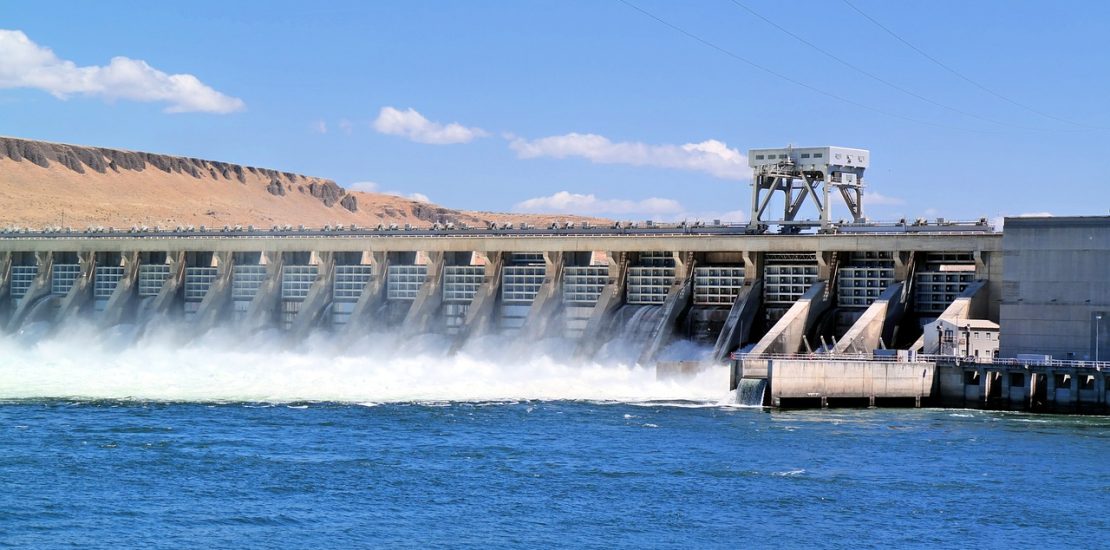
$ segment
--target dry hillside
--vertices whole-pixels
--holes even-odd
[[[589,219],[570,216],[553,216],[460,211],[389,195],[347,191],[329,179],[200,159],[0,137],[0,225],[28,227],[65,226],[83,229],[88,226],[128,227],[135,225],[171,227],[181,225],[219,227],[238,224],[265,227],[288,224],[318,227],[328,224],[357,224],[368,228],[383,222],[426,226],[433,222],[461,222],[479,226],[490,220],[544,225],[553,221]]]

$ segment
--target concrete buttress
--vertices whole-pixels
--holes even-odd
[[[934,354],[939,352],[940,343],[936,333],[936,324],[941,321],[957,322],[962,319],[984,318],[987,310],[989,294],[987,290],[987,281],[979,280],[969,284],[965,289],[941,314],[936,321],[925,325],[922,336],[909,348],[929,354]]]
[[[99,322],[102,327],[110,327],[122,323],[127,314],[135,296],[135,287],[138,277],[140,263],[138,252],[132,252],[124,255],[124,274],[113,291],[109,298]]]
[[[714,349],[714,361],[719,363],[727,361],[731,352],[744,345],[747,340],[762,301],[762,280],[756,279],[742,288],[732,306],[720,333]]]
[[[897,323],[905,309],[908,294],[905,282],[895,282],[886,288],[871,304],[836,344],[832,353],[842,354],[847,353],[869,353],[880,347],[880,341],[890,343],[892,339],[892,329]]]
[[[0,252],[0,326],[6,325],[9,313],[11,277],[12,252]]]
[[[349,318],[345,330],[348,338],[358,338],[364,331],[372,329],[377,320],[373,315],[385,301],[389,267],[389,258],[386,252],[372,252],[372,278],[363,289]]]
[[[818,318],[830,305],[832,301],[830,294],[826,294],[827,281],[818,281],[811,286],[786,312],[758,343],[749,351],[748,355],[759,355],[767,353],[780,354],[791,354],[799,352],[802,348],[804,338]]]
[[[642,365],[650,364],[662,349],[673,340],[675,326],[678,318],[689,306],[693,287],[693,276],[696,263],[692,256],[675,253],[675,279],[664,301],[659,321],[653,329],[645,347],[639,356],[638,363]]]
[[[138,315],[140,325],[145,327],[157,318],[162,318],[169,315],[178,298],[179,292],[184,283],[186,260],[185,252],[179,252],[168,256],[168,261],[170,265],[169,274],[157,295],[142,307]]]
[[[483,282],[476,292],[467,311],[464,323],[460,327],[449,353],[455,353],[462,347],[469,338],[481,336],[488,331],[493,322],[497,298],[500,292],[502,279],[501,275],[502,269],[508,254],[502,253],[490,253],[485,267],[483,275]]]
[[[233,270],[233,252],[217,252],[215,256],[217,264],[217,271],[216,276],[201,302],[195,315],[195,322],[198,328],[196,335],[202,335],[214,327],[221,320],[230,301],[231,282]]]
[[[444,263],[444,254],[440,252],[428,252],[428,267],[427,276],[405,317],[403,325],[404,329],[403,334],[410,336],[426,333],[432,319],[442,303],[441,285]]]
[[[22,327],[24,320],[38,301],[42,298],[50,294],[52,277],[53,253],[49,252],[35,252],[35,259],[38,269],[34,279],[22,298],[19,305],[13,313],[8,324],[8,331],[13,332],[17,331]]]
[[[532,341],[542,339],[547,333],[548,328],[561,303],[562,279],[565,262],[564,253],[560,252],[548,252],[544,254],[545,268],[545,279],[531,305],[522,332],[525,339]]]
[[[263,253],[267,265],[266,270],[266,278],[249,304],[242,320],[242,329],[249,333],[255,332],[266,328],[273,324],[281,298],[282,276],[285,256],[281,253]]]
[[[334,254],[330,252],[320,252],[319,257],[319,270],[318,275],[303,302],[290,328],[293,341],[303,339],[313,327],[317,326],[327,306],[331,303],[334,280],[335,264]]]
[[[96,266],[96,254],[91,252],[83,252],[78,254],[80,273],[67,294],[62,300],[54,320],[54,324],[59,324],[62,320],[74,317],[91,299]]]
[[[609,266],[609,278],[607,283],[594,306],[574,356],[581,359],[592,357],[600,346],[604,337],[603,330],[609,318],[624,302],[624,292],[627,274],[630,262],[627,254],[618,254],[616,258],[611,252],[607,255]]]

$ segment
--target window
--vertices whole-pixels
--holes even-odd
[[[779,154],[778,157],[780,159],[786,159],[787,157],[787,155],[785,154]]]
[[[811,155],[808,153],[802,153],[801,156],[801,158],[810,158]]]
[[[765,158],[765,156],[763,155],[756,155],[755,158],[757,160],[764,160]]]
[[[823,153],[814,153],[813,156],[813,158],[823,158]]]

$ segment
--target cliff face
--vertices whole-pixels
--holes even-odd
[[[342,204],[348,193],[333,181],[263,168],[249,167],[217,161],[167,155],[36,141],[5,137],[0,137],[0,158],[6,158],[16,162],[26,161],[43,168],[51,168],[54,163],[79,174],[85,174],[87,169],[102,174],[125,171],[143,172],[151,168],[169,174],[185,174],[197,179],[208,178],[215,180],[235,181],[246,185],[249,175],[269,181],[266,190],[273,195],[282,196],[294,188],[307,193],[323,202],[326,207],[339,203],[352,212],[357,211],[357,201],[353,198]]]
[[[201,159],[0,137],[0,227],[27,227],[68,226],[81,229],[90,226],[124,228],[136,225],[171,227],[181,225],[220,227],[224,225],[305,225],[313,228],[333,224],[372,226],[392,223],[425,226],[435,222],[466,223],[477,226],[489,221],[545,225],[552,221],[584,221],[587,217],[501,214],[460,211],[389,195],[348,191],[330,180],[274,170]]]

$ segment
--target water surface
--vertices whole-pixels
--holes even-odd
[[[368,405],[315,403],[184,403],[34,399],[0,403],[0,544],[33,547],[258,547],[335,546],[696,547],[1060,547],[1106,547],[1110,498],[1110,418],[1072,417],[947,410],[845,410],[770,412],[698,402],[619,403],[579,401],[435,402]]]

